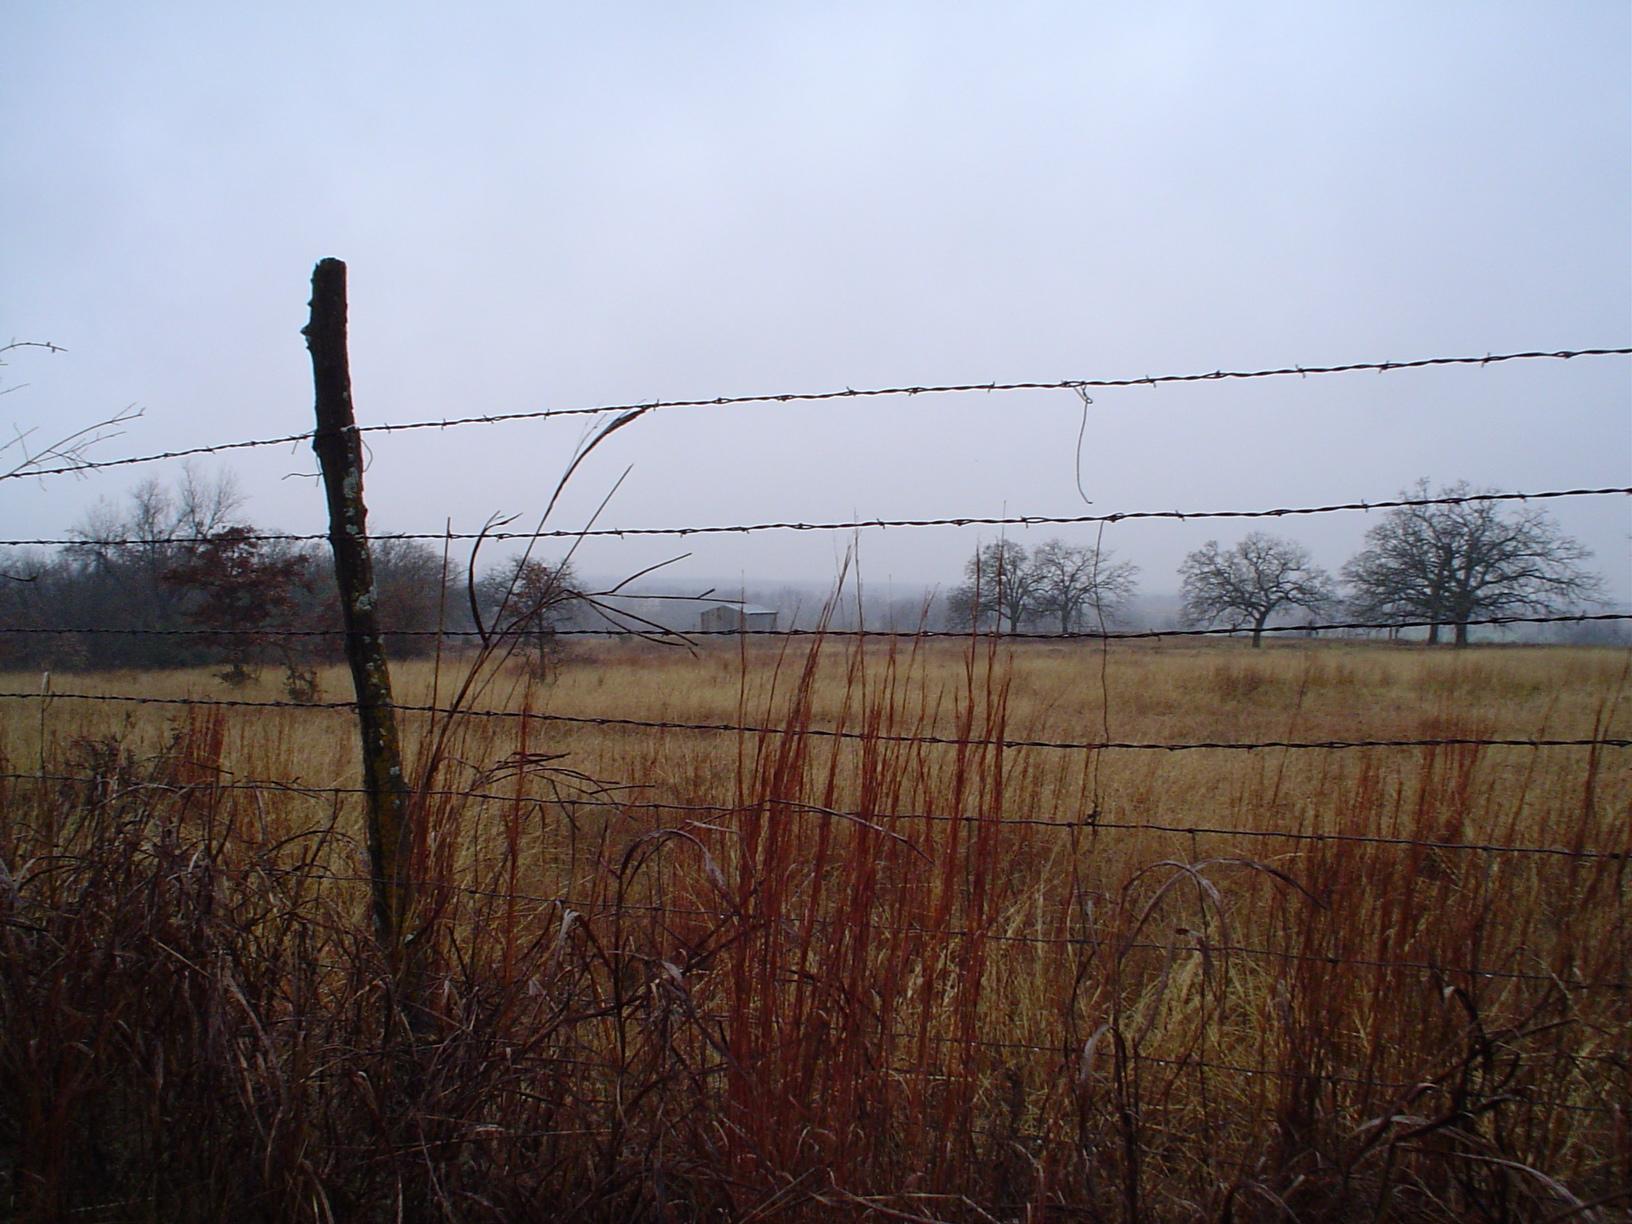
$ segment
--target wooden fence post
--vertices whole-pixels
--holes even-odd
[[[367,800],[367,839],[372,875],[373,918],[377,937],[399,978],[399,986],[407,986],[405,932],[415,894],[411,868],[415,840],[412,815],[403,771],[388,668],[376,610],[373,573],[366,528],[361,441],[354,420],[347,340],[346,264],[333,258],[320,261],[313,270],[310,322],[304,330],[314,371],[316,427],[312,443],[321,467],[329,514],[329,533],[344,620],[346,653],[354,684],[361,730],[363,779]]]

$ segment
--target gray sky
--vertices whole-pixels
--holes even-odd
[[[0,337],[54,340],[67,354],[14,355],[0,425],[62,430],[134,403],[146,412],[101,458],[310,429],[310,368],[301,338],[312,263],[328,255],[350,263],[355,397],[363,423],[620,402],[901,384],[1062,379],[1626,344],[1632,335],[1632,12],[1625,3],[1272,5],[880,4],[363,5],[59,4],[8,3],[0,100]],[[1387,498],[1420,477],[1517,490],[1632,483],[1632,362],[1596,360],[1096,392],[1081,476],[1096,511],[1248,508]],[[787,519],[1082,513],[1072,461],[1082,407],[1066,392],[670,410],[623,430],[585,465],[555,525],[580,526],[626,464],[634,467],[602,525],[677,526]],[[367,489],[376,530],[475,529],[491,511],[535,516],[583,431],[582,419],[375,437]],[[848,536],[767,533],[754,538],[586,543],[580,565],[599,574],[632,571],[686,546],[696,555],[673,573],[767,582],[830,575]],[[96,501],[179,469],[163,465],[0,486],[0,531],[10,538],[59,534]],[[319,530],[322,500],[305,447],[226,456],[260,525]],[[956,581],[976,531],[863,532],[861,570],[871,583]],[[1143,567],[1146,591],[1172,591],[1184,552],[1250,529],[1225,523],[1112,527],[1105,544]],[[1632,598],[1627,498],[1554,503],[1558,521],[1588,544],[1620,605]],[[1279,524],[1335,572],[1369,520],[1353,513]]]

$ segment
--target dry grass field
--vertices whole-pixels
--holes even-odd
[[[275,679],[229,691],[206,672],[52,677],[53,697],[5,700],[0,732],[0,1203],[15,1218],[148,1219],[1608,1220],[1625,1217],[1632,1178],[1632,772],[1622,746],[1160,747],[1189,743],[1632,739],[1627,652],[1530,647],[1441,650],[1334,642],[1072,645],[837,638],[677,649],[587,641],[542,685],[512,664],[484,677],[456,716],[403,714],[423,834],[415,944],[424,967],[411,1030],[369,933],[355,723],[346,709],[184,704],[282,701]],[[398,702],[446,707],[463,675],[456,659],[397,668]],[[349,697],[348,677],[324,672],[320,702]],[[39,676],[2,676],[0,691],[38,692]],[[144,697],[143,703],[76,701],[74,692]]]

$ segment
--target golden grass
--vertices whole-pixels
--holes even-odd
[[[432,950],[441,1051],[463,1050],[459,1084],[441,1062],[392,1073],[364,1032],[384,1005],[363,936],[359,797],[355,745],[347,712],[8,700],[0,726],[7,868],[18,922],[70,930],[74,888],[41,867],[49,853],[108,872],[104,841],[157,863],[184,845],[222,871],[242,909],[220,939],[269,947],[268,923],[329,966],[308,973],[266,953],[257,1024],[326,1024],[332,1046],[407,1084],[383,1123],[391,1151],[360,1170],[330,1135],[323,1166],[286,1153],[265,1109],[269,1082],[342,1114],[296,1040],[268,1039],[260,1057],[280,1069],[236,1078],[264,1168],[254,1192],[289,1219],[347,1200],[386,1169],[449,1218],[539,1216],[547,1193],[584,1215],[955,1218],[1499,1219],[1608,1211],[1632,1177],[1627,856],[1632,847],[1632,780],[1624,749],[1468,746],[1170,751],[995,747],[992,740],[1149,743],[1402,739],[1632,739],[1625,652],[1522,647],[1458,651],[1331,643],[1053,645],[832,640],[780,650],[753,642],[686,653],[608,643],[581,646],[547,687],[499,672],[472,705],[527,717],[461,719],[449,759],[424,786],[424,943]],[[155,698],[280,700],[270,682],[232,693],[204,672],[52,678],[54,689]],[[65,1208],[68,1158],[12,1178],[13,1210]],[[446,703],[452,665],[398,667],[395,693],[408,706]],[[578,725],[556,716],[771,727],[768,733]],[[431,1115],[457,1157],[430,1159],[398,1130]],[[423,743],[429,715],[404,714],[405,741]],[[181,1201],[179,1187],[143,1185],[149,1201]],[[322,696],[343,701],[348,681],[330,670]],[[34,691],[39,678],[14,676],[0,690]],[[15,1168],[45,1159],[25,1142]]]

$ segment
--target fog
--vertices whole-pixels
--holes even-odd
[[[946,6],[907,5],[279,6],[272,12],[202,4],[13,7],[0,89],[8,186],[0,198],[0,339],[51,340],[68,351],[14,350],[1,376],[0,423],[43,440],[135,405],[143,414],[91,453],[98,460],[295,433],[311,428],[310,364],[300,336],[314,261],[334,255],[350,265],[354,397],[362,424],[694,398],[934,384],[1089,379],[1623,345],[1632,333],[1632,17],[1625,5]],[[560,529],[1262,509],[1390,498],[1420,479],[1513,491],[1632,485],[1632,381],[1625,356],[1093,391],[1089,407],[1065,390],[675,408],[650,413],[595,448],[546,527]],[[369,436],[368,502],[377,531],[475,531],[494,513],[532,525],[594,418],[568,418]],[[847,557],[866,585],[912,595],[960,581],[964,561],[996,526],[585,539],[575,557],[581,572],[613,578],[683,553],[665,580],[755,590],[828,584]],[[181,471],[173,461],[0,484],[0,525],[8,539],[57,538],[98,504]],[[235,473],[255,524],[303,533],[324,528],[310,449],[297,444],[202,457],[201,469]],[[1118,522],[1102,535],[1154,598],[1174,592],[1181,559],[1212,537],[1229,544],[1261,522]],[[1549,502],[1559,525],[1591,548],[1616,608],[1632,602],[1627,497]],[[1335,573],[1377,517],[1350,512],[1272,522]],[[1086,526],[1002,529],[1023,543],[1099,538]]]

